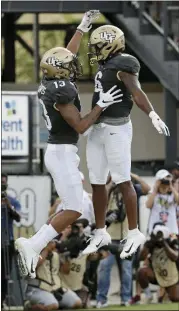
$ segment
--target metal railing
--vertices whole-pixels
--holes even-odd
[[[168,54],[168,52],[172,52],[172,51],[179,56],[179,47],[169,35],[169,16],[171,12],[175,10],[179,10],[179,6],[170,6],[167,1],[163,1],[162,4],[162,12],[161,12],[163,16],[162,20],[162,24],[160,25],[152,18],[150,14],[146,12],[145,7],[145,2],[143,1],[132,1],[131,3],[134,8],[138,11],[139,15],[140,22],[140,26],[142,26],[144,22],[145,21],[156,30],[156,32],[162,36],[163,36],[164,40],[164,53],[166,57]],[[179,36],[179,29],[178,31],[178,38]]]

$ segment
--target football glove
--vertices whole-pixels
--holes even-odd
[[[160,118],[155,111],[151,111],[149,114],[150,119],[151,118],[153,125],[156,129],[159,132],[157,133],[164,134],[166,136],[170,136],[170,133],[168,127],[166,125]]]
[[[124,94],[119,94],[121,91],[121,89],[119,89],[115,90],[117,86],[118,85],[115,85],[105,93],[102,91],[99,92],[99,100],[96,104],[102,108],[106,109],[106,108],[115,103],[118,103],[122,101],[122,99],[120,99],[123,95]]]
[[[92,27],[92,25],[91,25],[94,20],[99,18],[100,13],[99,10],[89,10],[91,11],[87,11],[84,15],[82,20],[80,24],[80,25],[76,28],[80,31],[84,33],[87,33]]]

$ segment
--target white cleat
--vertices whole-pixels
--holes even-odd
[[[105,231],[102,233],[100,232],[99,234],[98,230],[97,230],[94,235],[91,239],[90,244],[83,250],[82,255],[88,255],[97,252],[101,247],[106,245],[111,244],[111,237],[107,231]]]
[[[131,256],[132,255],[137,251],[138,247],[144,243],[146,239],[144,235],[138,230],[136,230],[138,231],[132,234],[128,234],[128,236],[126,238],[126,243],[125,243],[122,251],[119,258],[124,259]]]
[[[17,252],[18,250],[18,258],[17,258],[20,271],[22,277],[26,277],[35,278],[36,276],[36,271],[35,273],[36,268],[39,258],[39,254],[34,251],[29,240],[25,238],[19,238],[15,241],[15,245]]]

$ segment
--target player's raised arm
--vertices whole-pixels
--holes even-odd
[[[134,100],[138,107],[148,115],[151,119],[154,126],[159,133],[168,136],[170,135],[168,127],[165,124],[157,114],[154,110],[154,109],[147,96],[143,91],[141,87],[140,83],[138,79],[138,75],[125,72],[118,72],[117,75],[118,79],[122,81],[132,95]]]
[[[82,134],[93,124],[95,123],[101,113],[101,112],[114,103],[122,101],[122,99],[120,99],[123,95],[124,94],[119,94],[121,90],[116,90],[116,85],[109,90],[105,93],[101,91],[99,100],[96,105],[89,114],[88,114],[83,117],[81,117],[80,113],[73,103],[68,103],[66,104],[62,102],[58,102],[58,101],[54,104],[54,108],[60,112],[60,113],[67,123],[79,133]]]
[[[82,38],[84,33],[86,33],[91,29],[92,25],[91,25],[93,21],[99,17],[100,13],[98,10],[90,10],[85,13],[81,22],[72,38],[68,44],[66,48],[72,52],[73,54],[77,54],[79,49]]]

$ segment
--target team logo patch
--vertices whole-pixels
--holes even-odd
[[[46,63],[55,67],[61,67],[62,66],[62,62],[57,59],[54,57],[48,57],[46,61]]]
[[[108,33],[105,31],[100,33],[100,37],[101,39],[106,41],[110,43],[112,43],[115,39],[116,37],[117,36],[111,33]]]

